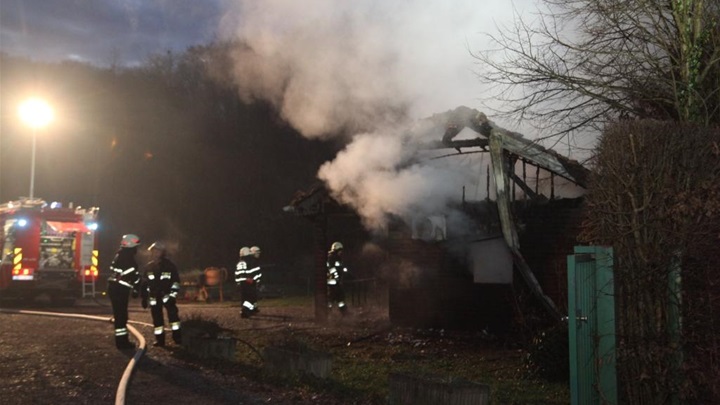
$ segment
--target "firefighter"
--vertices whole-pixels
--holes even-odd
[[[328,308],[332,310],[333,303],[337,304],[341,314],[345,315],[347,312],[347,306],[345,302],[345,294],[342,281],[349,270],[344,266],[342,258],[343,246],[341,242],[334,242],[328,254],[326,265],[327,269],[327,282]]]
[[[121,350],[128,349],[134,349],[135,345],[129,341],[127,325],[129,297],[131,293],[134,299],[139,295],[140,285],[139,269],[135,257],[140,241],[139,237],[134,234],[127,234],[122,237],[120,247],[111,264],[111,269],[112,273],[108,280],[108,291],[112,306],[114,321],[115,339],[116,347]]]
[[[250,247],[242,247],[239,251],[239,260],[236,266],[234,274],[234,280],[236,284],[236,289],[235,294],[236,300],[241,301],[242,297],[243,282],[245,278],[244,274],[247,269],[247,263],[245,260],[246,257],[250,255]]]
[[[155,242],[148,249],[151,254],[151,261],[147,264],[144,274],[146,286],[143,298],[143,308],[147,308],[149,304],[154,326],[155,346],[165,347],[165,338],[163,312],[163,306],[166,310],[172,333],[173,342],[181,344],[181,325],[178,308],[176,302],[180,288],[180,280],[177,268],[167,257],[167,251],[165,245],[161,242]]]
[[[240,284],[242,302],[241,315],[242,318],[247,318],[259,312],[258,303],[258,286],[262,277],[262,270],[259,261],[261,251],[259,247],[255,246],[244,252],[246,256],[242,256],[243,252],[241,249],[241,259],[238,263],[236,274],[236,283]]]

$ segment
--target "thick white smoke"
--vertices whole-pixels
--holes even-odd
[[[228,2],[228,10],[222,22],[222,32],[228,38],[245,44],[234,52],[235,78],[243,96],[249,100],[262,99],[273,103],[285,119],[306,137],[319,138],[351,134],[352,142],[334,161],[324,164],[318,173],[336,197],[356,207],[371,228],[382,225],[387,214],[405,215],[410,212],[431,212],[440,208],[451,199],[460,200],[463,186],[471,176],[463,167],[453,167],[440,160],[421,160],[416,155],[417,136],[409,136],[410,122],[463,105],[476,108],[483,91],[472,72],[474,60],[468,48],[476,49],[483,32],[495,31],[495,20],[510,21],[513,3],[502,0],[459,0],[450,2],[427,0],[394,2],[371,0],[358,2],[327,0],[239,0]],[[442,138],[441,128],[434,139]]]
[[[389,129],[382,132],[360,134],[355,136],[352,143],[336,157],[334,161],[325,163],[320,169],[318,175],[328,186],[337,199],[353,205],[371,229],[381,228],[385,223],[388,214],[406,218],[414,215],[438,213],[451,200],[459,201],[462,196],[462,186],[470,180],[467,172],[461,171],[447,165],[445,161],[428,159],[416,150],[416,144],[410,136],[397,133]]]

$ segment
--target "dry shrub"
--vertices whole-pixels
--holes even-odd
[[[552,382],[567,382],[569,379],[569,347],[568,324],[563,322],[546,329],[536,334],[528,348],[528,352],[525,365],[531,377],[540,377]]]
[[[587,200],[588,214],[580,238],[587,243],[614,246],[618,358],[618,377],[622,402],[630,404],[665,404],[677,399],[689,403],[716,403],[720,395],[720,238],[720,130],[683,124],[648,120],[619,122],[605,131],[597,149],[596,166]],[[675,282],[678,270],[680,290],[674,290]],[[680,317],[674,315],[677,308],[682,312]]]

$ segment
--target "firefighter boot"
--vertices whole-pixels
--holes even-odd
[[[348,311],[347,306],[348,305],[342,305],[344,306],[340,306],[339,309],[341,313],[341,314],[344,318],[346,316]]]
[[[122,350],[129,350],[137,348],[134,344],[129,341],[128,335],[122,335],[120,336],[115,336],[115,341],[117,349]]]
[[[182,336],[181,329],[177,329],[179,330],[173,330],[172,332],[172,336],[173,340],[176,344],[181,345],[182,343]]]
[[[165,345],[165,335],[164,333],[162,334],[155,335],[155,336],[156,342],[155,340],[154,346],[159,347],[164,347]]]

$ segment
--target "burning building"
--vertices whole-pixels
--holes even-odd
[[[582,214],[581,203],[589,171],[578,163],[495,125],[477,110],[461,107],[435,115],[397,137],[368,136],[354,143],[334,161],[321,168],[320,177],[326,184],[298,194],[287,209],[315,223],[316,291],[324,292],[326,249],[335,238],[357,248],[348,252],[359,261],[364,251],[380,252],[380,259],[360,270],[364,277],[383,280],[388,286],[390,320],[399,325],[452,328],[503,329],[514,316],[523,316],[517,308],[519,290],[527,292],[530,301],[552,319],[562,317],[565,293],[564,260],[572,251]],[[347,155],[361,156],[365,146],[379,143],[387,139],[386,151],[367,157],[357,169],[350,170]],[[323,320],[327,315],[324,295],[320,292],[316,297],[316,317]],[[460,171],[452,161],[464,160],[464,169]]]

